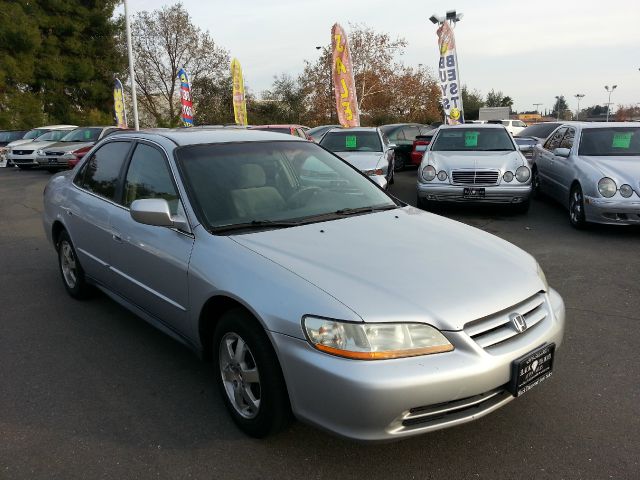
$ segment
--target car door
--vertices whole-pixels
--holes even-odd
[[[111,276],[109,268],[112,237],[110,222],[112,214],[121,208],[115,203],[121,171],[132,145],[131,141],[115,141],[106,143],[96,150],[82,166],[73,180],[74,188],[70,189],[63,209],[66,213],[66,225],[76,249],[80,263],[88,276],[106,285],[110,284]]]
[[[566,203],[569,197],[569,189],[574,178],[574,164],[571,156],[565,157],[554,155],[550,166],[549,175],[551,182],[555,191],[555,196],[560,200]],[[568,127],[561,140],[558,148],[565,148],[571,150],[576,136],[576,127]],[[553,154],[553,150],[550,152]]]
[[[559,127],[547,140],[542,147],[538,146],[537,145],[536,150],[535,162],[540,182],[540,190],[552,196],[558,195],[552,177],[552,170],[555,155],[552,153],[555,148],[558,148],[563,137],[568,127]]]
[[[132,220],[129,209],[132,202],[139,199],[162,198],[167,200],[173,215],[178,214],[185,216],[180,197],[164,151],[156,145],[144,142],[137,142],[124,175],[121,201],[122,207],[111,218],[111,227],[114,233],[111,245],[111,267],[113,271],[115,287],[118,293],[174,330],[185,334],[187,327],[188,295],[187,275],[189,261],[194,241],[193,235],[176,229],[142,224]]]

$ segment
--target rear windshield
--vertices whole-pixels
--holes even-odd
[[[610,127],[608,128],[587,128],[583,129],[579,148],[579,155],[606,156],[640,156],[640,127]]]
[[[508,132],[502,128],[455,128],[441,130],[432,144],[431,151],[511,151],[515,150],[513,143]]]
[[[350,131],[341,131],[329,132],[324,136],[320,142],[322,146],[333,152],[382,152],[382,147],[379,135],[376,131]]]
[[[547,138],[561,123],[539,123],[527,127],[516,135],[520,137],[531,136],[539,138]]]

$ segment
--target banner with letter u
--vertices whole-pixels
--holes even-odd
[[[184,127],[192,127],[194,124],[194,115],[192,98],[191,93],[191,88],[186,71],[183,67],[178,73],[178,77],[180,81],[180,87],[181,109],[180,118]]]
[[[437,31],[439,50],[440,55],[439,62],[439,79],[442,97],[442,104],[445,115],[446,124],[455,125],[455,124],[464,123],[463,114],[463,108],[456,50],[454,33],[449,22],[445,21],[440,25]]]
[[[240,63],[236,58],[233,58],[231,65],[231,69],[233,88],[233,99],[234,117],[236,125],[247,125],[247,116],[245,92],[242,71]]]
[[[122,128],[128,128],[125,108],[124,97],[124,93],[122,84],[120,80],[116,78],[114,82],[114,89],[113,93],[114,103],[114,116],[115,122],[117,127]]]
[[[351,56],[346,33],[340,25],[337,23],[333,25],[331,33],[332,37],[332,76],[339,123],[344,127],[356,127],[360,126],[360,122]]]

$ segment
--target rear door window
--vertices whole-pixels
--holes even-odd
[[[74,180],[75,184],[86,190],[109,200],[115,200],[120,174],[122,168],[131,146],[131,142],[121,141],[107,143],[101,147],[86,161]]]
[[[559,147],[563,137],[567,130],[567,127],[563,127],[555,131],[551,136],[544,145],[544,149],[551,151]]]

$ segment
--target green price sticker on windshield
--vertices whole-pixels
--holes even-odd
[[[346,136],[345,139],[346,139],[346,143],[345,144],[346,148],[357,148],[357,137],[355,136]]]
[[[626,133],[615,133],[613,137],[612,144],[612,148],[629,149],[632,136],[634,132],[630,132]]]
[[[479,133],[478,131],[467,131],[469,132],[465,132],[465,136],[464,140],[465,144],[465,147],[475,147],[477,146]]]

